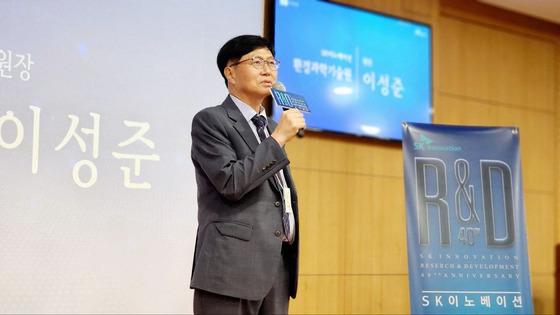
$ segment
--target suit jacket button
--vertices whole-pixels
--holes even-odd
[[[268,168],[267,167],[263,167],[262,170],[264,172],[266,172]]]
[[[279,201],[277,201],[273,204],[277,207],[280,207],[281,206],[281,202]]]
[[[281,236],[281,232],[278,230],[274,232],[274,234],[276,237],[280,237]]]

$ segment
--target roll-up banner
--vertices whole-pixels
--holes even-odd
[[[523,192],[518,127],[475,127],[409,123],[403,123],[403,148],[410,296],[411,314],[533,314],[525,222]]]

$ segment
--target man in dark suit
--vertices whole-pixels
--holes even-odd
[[[194,293],[194,314],[288,314],[289,296],[295,298],[297,289],[299,241],[297,195],[288,165],[289,161],[283,148],[285,144],[293,139],[299,129],[305,129],[303,114],[294,108],[283,112],[278,124],[266,117],[262,103],[265,98],[270,95],[270,89],[276,81],[279,62],[274,59],[274,49],[268,40],[260,36],[242,35],[229,40],[221,49],[217,58],[218,67],[225,80],[229,93],[221,105],[204,109],[195,115],[192,126],[192,159],[195,167],[198,192],[198,228],[191,283]]]

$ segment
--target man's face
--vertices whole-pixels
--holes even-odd
[[[235,96],[251,105],[251,101],[261,102],[264,97],[270,95],[270,89],[277,78],[277,71],[270,68],[269,64],[265,62],[260,69],[253,65],[253,60],[246,60],[253,58],[260,58],[265,61],[269,61],[275,58],[267,48],[259,48],[241,57],[242,62],[233,66],[229,66],[224,70],[228,79],[228,90]]]

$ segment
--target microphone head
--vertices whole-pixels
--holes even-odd
[[[272,86],[273,89],[280,91],[286,92],[286,89],[282,82],[276,81]],[[304,137],[305,134],[303,129],[299,129],[297,133],[297,137],[301,138]],[[283,108],[283,110],[287,110],[287,108]]]
[[[283,91],[285,92],[286,91],[286,87],[280,82],[279,81],[275,82],[272,86],[272,88],[276,90]]]

